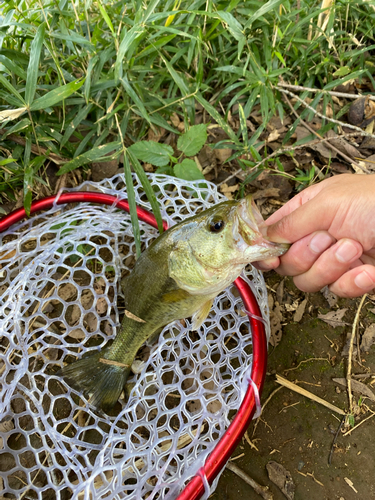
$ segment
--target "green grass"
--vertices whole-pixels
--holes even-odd
[[[301,0],[298,12],[295,2],[267,1],[167,1],[47,0],[8,1],[0,3],[0,114],[2,121],[0,132],[0,194],[3,201],[13,201],[23,189],[25,209],[29,209],[35,187],[40,183],[49,185],[45,170],[51,161],[59,165],[58,175],[80,168],[84,178],[92,161],[117,157],[124,153],[124,166],[129,180],[130,164],[140,176],[157,215],[158,207],[142,167],[142,159],[128,149],[133,144],[146,139],[149,127],[161,127],[179,136],[169,117],[177,112],[187,131],[194,123],[198,105],[205,109],[208,122],[215,121],[227,133],[227,139],[214,147],[231,147],[234,152],[232,159],[245,169],[255,163],[239,158],[249,153],[255,158],[262,145],[262,135],[270,118],[276,114],[283,118],[285,111],[281,95],[275,87],[281,77],[290,83],[327,90],[352,79],[368,79],[373,83],[375,39],[375,10],[368,1],[339,0],[330,12],[324,32],[317,27],[321,2]],[[182,176],[190,163],[183,163],[185,156],[183,151],[169,158],[169,172]],[[262,120],[255,133],[249,136],[246,121],[255,105],[260,105]],[[313,96],[313,108],[323,102],[323,112],[332,99],[328,93],[322,92]],[[233,131],[228,120],[228,112],[237,104],[240,128]],[[311,111],[300,108],[301,118],[311,119]],[[333,123],[323,122],[322,132],[335,127]],[[289,139],[298,124],[296,119],[285,140]],[[129,197],[133,187],[128,183]]]

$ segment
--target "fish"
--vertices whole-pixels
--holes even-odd
[[[90,404],[100,410],[107,412],[116,404],[131,372],[131,365],[139,349],[146,340],[161,331],[162,327],[174,321],[192,317],[191,329],[196,330],[208,316],[215,297],[238,277],[246,265],[252,262],[282,255],[287,251],[289,245],[271,242],[265,239],[259,228],[264,221],[250,195],[239,201],[233,200],[222,202],[171,227],[154,240],[140,256],[130,274],[121,281],[126,307],[125,315],[113,343],[62,368],[59,373],[69,385],[86,396]]]

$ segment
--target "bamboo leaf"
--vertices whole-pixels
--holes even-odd
[[[40,58],[45,32],[45,23],[42,23],[37,30],[36,35],[31,44],[30,50],[30,54],[29,63],[27,71],[27,76],[25,94],[25,102],[29,108],[34,98],[35,93],[37,84],[39,65]]]
[[[104,6],[102,4],[100,0],[98,0],[98,6],[100,11],[102,15],[104,20],[108,26],[113,36],[115,36],[115,33],[112,22],[111,22],[110,18],[107,13]]]
[[[137,215],[137,208],[135,198],[135,194],[133,182],[129,161],[127,154],[124,154],[124,170],[127,192],[127,197],[129,205],[129,208],[134,239],[136,250],[136,255],[137,259],[140,255],[141,251],[140,232],[138,216]]]
[[[145,191],[147,197],[151,205],[152,211],[156,219],[158,227],[159,232],[162,233],[163,231],[163,223],[159,203],[156,198],[154,191],[142,167],[133,153],[132,153],[128,147],[127,151],[135,172],[137,175]]]
[[[16,97],[18,104],[19,107],[23,107],[26,103],[22,97],[19,93],[7,79],[1,74],[0,75],[0,83],[10,92]]]
[[[35,100],[30,106],[30,110],[33,111],[44,109],[51,107],[55,105],[68,97],[78,90],[83,84],[85,80],[83,79],[79,79],[67,84],[52,90],[43,96]]]
[[[136,24],[127,32],[121,42],[119,47],[115,64],[115,80],[118,81],[121,76],[122,63],[127,51],[134,40],[138,36],[144,32],[140,24]]]
[[[106,155],[112,152],[112,157],[120,151],[122,147],[121,142],[117,141],[102,145],[101,145],[86,152],[78,156],[61,167],[57,173],[57,175],[62,175],[75,169],[81,166],[94,161],[98,161],[105,158],[107,160],[112,159]]]
[[[151,124],[151,121],[146,109],[143,103],[136,93],[134,89],[133,89],[126,76],[123,77],[125,78],[121,78],[120,81],[127,93],[136,105],[140,112],[142,116],[147,122]]]

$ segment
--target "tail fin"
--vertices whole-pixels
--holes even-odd
[[[88,356],[68,365],[58,372],[71,387],[83,393],[89,400],[90,404],[105,411],[110,410],[116,403],[122,391],[130,372],[130,366],[115,362],[104,358],[105,351],[100,351]]]

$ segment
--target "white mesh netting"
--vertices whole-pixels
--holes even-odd
[[[241,383],[252,362],[251,333],[239,294],[234,286],[219,295],[208,318],[198,331],[190,331],[188,320],[167,325],[154,346],[145,345],[138,354],[139,373],[129,380],[128,392],[108,415],[97,413],[79,393],[68,386],[56,374],[64,364],[73,362],[79,354],[102,347],[115,335],[124,311],[119,279],[134,266],[134,246],[129,215],[115,208],[84,203],[73,206],[59,206],[16,225],[1,235],[0,274],[0,495],[20,499],[173,499],[188,480],[195,475],[228,426],[242,399]],[[224,199],[213,184],[202,185],[160,175],[149,175],[161,206],[163,218],[171,225],[190,215]],[[99,183],[86,182],[76,190],[95,190],[126,198],[124,178],[120,175]],[[252,267],[244,275],[256,295],[264,317],[268,318],[266,289],[261,275]],[[141,221],[142,244],[145,248],[159,233]],[[141,185],[134,177],[137,204],[150,208]]]

